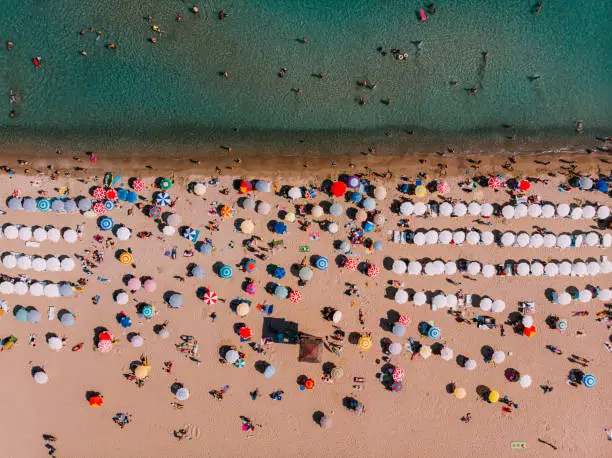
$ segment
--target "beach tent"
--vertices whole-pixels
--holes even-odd
[[[321,363],[321,358],[323,351],[323,340],[316,337],[308,336],[300,338],[299,343],[299,355],[298,360],[301,362],[317,363]]]

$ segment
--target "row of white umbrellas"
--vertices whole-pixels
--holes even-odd
[[[61,256],[60,258],[53,256],[45,258],[38,256],[33,256],[16,253],[5,253],[2,257],[2,263],[5,268],[10,269],[17,268],[23,270],[27,270],[32,269],[38,272],[49,271],[51,272],[64,271],[68,272],[74,270],[76,265],[73,258],[66,256]]]
[[[68,283],[32,282],[34,283],[29,284],[23,281],[18,281],[14,283],[7,281],[0,282],[0,294],[14,294],[21,295],[30,294],[35,297],[44,296],[49,298],[68,297],[72,295],[73,287]]]
[[[57,243],[62,239],[69,243],[75,243],[78,239],[78,234],[73,228],[66,228],[62,230],[52,227],[47,228],[38,226],[32,227],[28,226],[8,225],[3,228],[3,233],[6,238],[10,240],[14,240],[19,239],[23,241],[28,241],[33,240],[37,242],[52,241],[50,242]]]
[[[584,289],[578,292],[578,296],[577,301],[584,303],[590,302],[594,297],[593,292],[588,289]],[[574,299],[569,292],[565,291],[558,294],[557,300],[555,301],[561,305],[569,305]],[[608,288],[606,289],[600,289],[596,297],[595,298],[605,302],[612,300],[612,290]]]
[[[612,235],[595,232],[582,233],[574,235],[565,233],[558,235],[551,233],[542,234],[538,233],[530,234],[526,232],[504,232],[496,243],[503,247],[514,246],[536,248],[567,248],[571,246],[578,247],[584,246],[609,248],[612,244]],[[482,244],[487,246],[493,244],[496,240],[495,234],[490,231],[458,231],[429,229],[415,232],[412,239],[412,243],[418,246],[438,244],[454,244],[459,245],[466,243],[473,245]]]
[[[458,303],[458,297],[454,294],[447,294],[443,293],[435,294],[431,292],[420,291],[415,293],[412,299],[415,306],[422,306],[428,304],[430,305],[433,311],[446,308],[455,308]],[[505,308],[505,302],[502,300],[493,300],[487,297],[483,297],[480,302],[480,307],[482,311],[491,311],[497,313],[503,312]],[[409,298],[408,292],[401,289],[395,293],[395,301],[399,304],[403,304],[407,302]]]
[[[505,275],[532,276],[547,276],[554,277],[558,275],[565,276],[593,276],[612,272],[612,262],[608,261],[606,257],[602,257],[602,261],[567,261],[542,263],[541,261],[504,263],[504,271]],[[457,262],[437,260],[428,262],[395,260],[391,270],[396,274],[401,275],[407,273],[411,275],[454,275],[458,273]],[[471,275],[482,275],[486,278],[491,278],[497,274],[497,266],[492,264],[485,264],[475,261],[467,261],[466,272]]]
[[[606,206],[595,207],[591,205],[577,206],[571,206],[567,203],[553,204],[541,204],[535,203],[529,205],[522,203],[516,205],[508,204],[501,206],[501,214],[506,219],[529,217],[539,218],[566,217],[577,220],[582,219],[607,219],[610,215],[610,208]],[[450,217],[476,216],[491,217],[500,206],[497,204],[472,202],[468,203],[460,202],[453,204],[446,202],[436,205],[429,205],[422,202],[414,202],[406,201],[400,205],[400,214],[404,216],[422,216],[429,212],[437,216]]]

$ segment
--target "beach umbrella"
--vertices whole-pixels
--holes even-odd
[[[485,231],[480,234],[481,243],[482,243],[487,246],[492,244],[495,240],[495,237],[493,233],[489,231]]]
[[[35,282],[29,285],[29,291],[31,295],[36,297],[43,296],[44,294],[44,285],[39,282]]]
[[[459,231],[455,233],[458,234],[463,234],[463,238],[467,240],[468,244],[472,245],[476,245],[480,243],[481,241],[481,234],[477,231],[471,231],[466,234],[461,231]],[[455,241],[456,245],[461,243],[458,243],[456,239]],[[456,238],[458,238],[460,241],[461,237],[460,236]]]
[[[428,337],[432,339],[438,339],[441,337],[441,333],[439,328],[435,326],[430,326],[427,332]]]
[[[201,253],[206,255],[210,255],[212,253],[214,246],[212,242],[211,241],[207,241],[200,244],[198,250]]]
[[[48,376],[44,370],[39,370],[34,373],[33,377],[35,382],[42,385],[47,384],[49,379]]]
[[[515,210],[513,206],[511,205],[507,205],[502,208],[502,216],[507,219],[509,219],[513,218],[515,214]]]
[[[333,313],[332,318],[332,322],[337,324],[338,323],[341,321],[342,317],[342,312],[337,310]]]
[[[481,206],[479,203],[475,202],[471,202],[468,206],[468,211],[471,216],[479,216],[481,212]]]
[[[349,253],[351,249],[351,244],[347,241],[342,241],[339,246],[339,247],[336,251],[340,253]]]
[[[57,213],[60,213],[64,211],[64,203],[62,200],[56,199],[54,201],[53,199],[51,206],[51,210]]]
[[[554,206],[550,204],[544,204],[541,208],[540,215],[537,215],[546,218],[551,218],[555,215],[555,211],[556,211]],[[537,214],[537,209],[533,211]],[[534,204],[531,206],[536,205],[538,204]]]
[[[178,308],[182,307],[183,303],[183,297],[180,293],[175,293],[170,296],[168,300],[168,304],[173,308]]]
[[[152,306],[148,304],[146,304],[141,307],[140,313],[144,318],[149,319],[153,317],[154,311]]]
[[[414,209],[413,211],[416,216],[422,216],[426,213],[427,209],[427,207],[424,202],[418,202],[414,204]]]
[[[244,180],[240,183],[239,188],[239,192],[242,194],[246,194],[252,191],[253,190],[253,186],[251,182],[249,181],[244,181]]]
[[[567,292],[563,292],[558,295],[558,303],[561,305],[568,305],[570,304],[572,299],[571,295]]]
[[[48,237],[47,232],[44,228],[40,227],[38,227],[33,230],[32,235],[35,241],[39,242],[43,242],[47,240]]]
[[[443,360],[448,361],[452,360],[454,357],[454,352],[451,348],[447,347],[443,347],[441,351],[440,350],[440,355]]]
[[[233,275],[233,270],[231,266],[227,265],[223,265],[219,270],[219,275],[221,278],[228,279],[232,277]]]
[[[159,182],[159,188],[165,191],[171,189],[173,186],[173,181],[167,178],[162,178]],[[137,189],[135,188],[134,188],[135,190]]]
[[[375,189],[373,194],[376,200],[383,200],[386,198],[387,194],[387,190],[385,187],[381,186],[377,186]]]
[[[432,354],[432,351],[431,347],[427,345],[422,345],[419,352],[420,356],[424,359],[428,359]]]
[[[602,301],[606,302],[611,300],[612,298],[612,290],[607,288],[605,289],[600,289],[597,298]],[[16,290],[17,285],[16,283],[15,288]]]
[[[102,353],[107,353],[111,351],[112,350],[112,346],[113,344],[111,340],[101,340],[98,342],[97,349]]]
[[[76,267],[75,262],[72,258],[64,257],[60,262],[60,266],[61,270],[67,272],[72,271]]]
[[[14,284],[9,281],[4,281],[0,283],[0,293],[5,294],[13,294],[14,292]]]
[[[502,185],[502,181],[501,178],[497,177],[493,177],[488,179],[488,187],[489,187],[495,190],[499,189]]]
[[[66,327],[73,326],[75,322],[75,318],[73,314],[68,312],[63,314],[60,320],[61,324]]]
[[[476,367],[477,366],[477,362],[476,361],[472,359],[468,359],[465,363],[463,367],[469,371],[473,371]]]
[[[273,271],[272,274],[273,277],[279,279],[280,279],[284,278],[286,274],[286,270],[282,267],[278,266],[276,266]]]
[[[322,207],[318,205],[314,205],[311,209],[311,215],[316,218],[318,218],[322,216],[324,211]]]
[[[355,189],[359,188],[360,184],[360,180],[358,176],[357,175],[353,175],[348,178],[347,183],[348,187]]]
[[[403,216],[409,216],[413,213],[414,207],[412,203],[408,201],[404,202],[400,205],[400,214]]]
[[[396,274],[401,275],[406,273],[407,267],[406,263],[402,260],[395,260],[392,266],[392,272]]]
[[[408,316],[405,314],[401,314],[398,320],[398,323],[403,324],[401,325],[407,326],[410,324],[410,320]]]
[[[28,241],[32,238],[33,234],[31,227],[27,226],[24,226],[19,229],[19,239],[22,241]]]
[[[527,262],[522,262],[517,265],[516,270],[517,274],[520,276],[528,276],[530,272],[530,266]]]
[[[134,204],[137,202],[139,197],[137,193],[133,191],[128,191],[126,197],[126,201],[130,203]]]
[[[18,258],[17,259],[17,267],[22,270],[28,270],[32,267],[31,258],[31,257],[27,255],[23,255]]]
[[[600,178],[600,179],[597,180],[594,185],[596,190],[605,193],[607,193],[609,189],[609,185],[608,184],[605,180]]]
[[[238,316],[242,317],[247,316],[250,310],[249,304],[245,302],[241,302],[236,308],[236,312]]]
[[[562,217],[566,217],[569,215],[570,211],[570,206],[566,203],[562,203],[557,205],[557,212],[558,216]]]
[[[77,242],[78,238],[78,235],[76,231],[72,229],[66,229],[63,233],[63,239],[67,242],[72,244],[73,243]],[[51,231],[50,232],[49,230],[48,235],[51,240]]]
[[[529,181],[524,179],[519,181],[518,186],[519,190],[523,191],[527,191],[530,189],[531,185]]]
[[[286,233],[287,231],[287,227],[285,223],[281,222],[276,222],[273,227],[275,233],[278,234],[282,235]]]
[[[428,245],[432,245],[437,243],[438,241],[438,232],[435,230],[430,230],[426,232],[425,236],[425,240]]]
[[[581,277],[587,274],[587,267],[585,263],[583,262],[578,261],[573,264],[572,269],[572,275],[575,275]]]
[[[293,187],[289,189],[288,193],[288,197],[293,200],[294,200],[298,199],[302,197],[302,192],[300,188],[298,187]]]
[[[117,229],[116,234],[118,240],[123,241],[129,240],[131,233],[130,229],[124,226],[122,226]]]
[[[373,342],[370,336],[366,335],[362,335],[359,339],[358,342],[358,346],[361,351],[366,351],[372,348],[373,344]]]
[[[41,318],[41,314],[37,309],[33,308],[31,308],[31,309],[27,311],[27,321],[33,324],[37,324],[40,322]]]
[[[132,322],[131,318],[126,315],[122,312],[121,313],[118,320],[118,321],[121,327],[125,329],[129,328],[132,326]]]
[[[424,305],[427,301],[427,297],[425,293],[421,291],[414,293],[413,301],[416,306],[420,306]]]
[[[451,215],[453,211],[453,206],[451,203],[447,202],[442,202],[439,206],[438,212],[440,216],[447,217]]]
[[[467,270],[470,275],[476,275],[480,273],[481,269],[481,264],[477,262],[470,262],[467,267]]]
[[[380,273],[380,269],[375,265],[374,264],[370,264],[368,267],[367,272],[368,277],[374,278]]]
[[[576,220],[578,220],[582,218],[583,216],[583,211],[581,207],[577,207],[573,208],[570,215],[571,219]]]
[[[502,364],[505,360],[505,353],[502,351],[498,351],[500,350],[496,351],[492,354],[492,361],[496,364]]]
[[[408,300],[408,295],[407,291],[403,290],[398,290],[395,295],[395,302],[399,304],[403,304],[407,302]]]
[[[79,210],[83,212],[86,212],[91,210],[93,205],[91,200],[85,197],[81,197],[78,201],[77,205]]]
[[[93,194],[94,199],[95,199],[99,201],[104,200],[106,197],[106,190],[102,187],[98,187],[94,189]]]
[[[289,293],[288,289],[284,286],[280,285],[277,285],[274,291],[274,295],[279,299],[285,299],[288,297]]]
[[[533,317],[532,317],[528,315],[526,316],[524,316],[521,321],[522,325],[526,328],[532,327],[534,322]]]
[[[49,298],[55,298],[60,297],[59,290],[59,288],[57,284],[49,283],[44,286],[44,295]]]
[[[28,293],[29,289],[27,283],[20,281],[21,282],[16,282],[14,285],[14,293],[18,295],[24,295]]]
[[[30,197],[25,197],[22,202],[23,209],[28,212],[33,212],[37,211],[37,204],[35,199]]]
[[[416,261],[411,261],[408,263],[407,270],[408,274],[412,275],[416,275],[421,273],[422,269],[422,266],[420,262]]]
[[[587,264],[587,271],[588,275],[594,276],[600,274],[601,270],[600,264],[596,261],[592,261]]]
[[[171,197],[168,193],[164,192],[159,192],[161,193],[158,193],[155,199],[156,204],[162,207],[170,205],[171,201]]]
[[[493,303],[491,299],[487,297],[484,297],[480,302],[479,307],[481,311],[486,312],[490,311],[492,307],[492,303]]]
[[[413,239],[413,243],[418,246],[422,246],[425,245],[426,241],[425,233],[423,232],[417,232],[416,234],[415,232]]]
[[[441,182],[437,184],[436,189],[439,194],[443,195],[447,194],[450,190],[450,185],[446,182]]]
[[[231,364],[234,364],[239,358],[239,353],[235,350],[231,349],[226,352],[224,357],[227,362]]]
[[[342,215],[343,213],[343,209],[342,205],[338,203],[334,203],[334,204],[330,206],[329,210],[329,214],[333,216],[338,217]]]
[[[530,244],[529,243],[530,241],[530,237],[526,232],[522,232],[518,234],[516,238],[516,242],[519,247],[525,247]]]
[[[392,377],[394,381],[398,382],[402,381],[405,376],[405,374],[404,370],[398,367],[395,367],[393,371]]]
[[[203,268],[199,266],[195,265],[191,270],[191,276],[196,277],[194,278],[200,279],[204,278],[205,273]]]
[[[419,185],[415,187],[415,196],[418,197],[425,197],[427,194],[427,190],[425,186],[423,185]]]
[[[35,257],[32,261],[32,267],[35,271],[40,272],[47,270],[47,263],[45,259],[39,257]]]
[[[296,303],[298,303],[304,298],[299,290],[292,290],[289,295],[289,298],[291,302]]]
[[[390,344],[388,349],[390,354],[393,355],[397,355],[401,354],[402,350],[402,344],[398,342],[394,342]]]
[[[558,330],[564,332],[562,331],[566,331],[568,327],[568,324],[566,320],[562,319],[558,321],[557,321],[556,325]]]
[[[342,197],[346,192],[347,187],[345,183],[340,181],[336,181],[331,185],[330,190],[331,194],[336,197]]]
[[[529,216],[534,217],[536,218],[541,216],[543,212],[542,207],[540,204],[530,204],[528,208],[528,212]],[[552,207],[554,211],[554,207],[550,206]]]
[[[2,261],[4,266],[5,267],[9,269],[15,268],[17,264],[17,259],[15,255],[11,254],[8,254],[3,257]]]
[[[432,303],[432,309],[435,310],[439,309],[444,308],[447,306],[447,300],[445,295],[443,294],[438,294],[433,298]]]
[[[594,232],[589,232],[585,237],[585,241],[586,245],[592,247],[600,244],[600,236],[598,233]]]
[[[114,226],[114,221],[109,217],[103,217],[99,219],[98,224],[101,230],[105,231],[112,230]]]
[[[599,206],[597,210],[597,218],[600,219],[607,219],[610,215],[610,210],[608,206]]]
[[[266,202],[260,201],[257,207],[257,212],[260,214],[264,215],[268,215],[269,214],[271,210],[271,206],[270,204]]]
[[[300,269],[299,274],[299,278],[303,281],[308,281],[312,280],[313,276],[313,270],[308,267],[305,266]]]
[[[494,265],[489,264],[485,264],[482,269],[482,275],[486,278],[492,278],[496,273],[496,269]]]
[[[264,377],[266,378],[270,378],[275,375],[276,371],[275,367],[271,365],[267,365],[264,371]]]
[[[581,381],[583,385],[587,388],[591,388],[594,387],[597,381],[596,377],[589,373],[583,376]]]
[[[539,233],[535,233],[530,236],[529,246],[533,248],[539,248],[543,245],[544,241],[544,237],[540,234]]]
[[[116,295],[115,300],[119,305],[125,305],[128,303],[129,297],[127,293],[125,292],[121,292]]]
[[[104,203],[102,202],[98,202],[93,205],[93,211],[98,215],[103,215],[107,210],[107,209]]]
[[[246,198],[242,203],[242,207],[246,210],[253,211],[255,211],[256,205],[256,201],[250,198]]]
[[[487,218],[492,216],[494,209],[492,205],[488,203],[481,204],[481,208],[480,215]]]
[[[110,189],[106,190],[106,199],[110,201],[114,201],[118,199],[118,192],[114,189]]]
[[[450,243],[453,239],[453,235],[451,231],[447,230],[444,230],[438,234],[438,242],[441,244],[446,244],[444,245],[450,244]]]
[[[559,265],[559,274],[565,276],[570,275],[572,272],[572,265],[570,262],[566,261],[562,261]]]
[[[119,256],[119,260],[121,264],[128,265],[133,263],[134,259],[132,253],[131,253],[127,251],[122,251]]]
[[[127,285],[128,289],[133,292],[136,291],[140,290],[142,286],[141,280],[137,277],[133,277],[128,280]]]
[[[19,210],[23,210],[23,205],[18,197],[11,197],[6,204],[10,211],[11,210],[15,211]]]
[[[184,401],[188,399],[189,399],[190,395],[188,388],[184,387],[182,387],[177,390],[175,394],[176,398],[180,401]]]
[[[255,184],[255,188],[257,192],[263,193],[267,193],[272,191],[272,186],[271,182],[263,180],[257,180]]]
[[[241,232],[245,233],[246,234],[250,234],[254,231],[255,226],[252,220],[245,220],[241,222],[240,228]]]
[[[456,388],[455,388],[453,392],[453,396],[458,399],[464,399],[467,395],[466,391],[464,388],[458,387]]]
[[[402,337],[404,336],[406,331],[406,327],[403,325],[399,323],[395,323],[393,326],[392,331],[393,335],[397,337]]]
[[[591,205],[585,205],[582,209],[582,218],[585,219],[592,219],[596,216],[596,212],[595,208]]]
[[[362,205],[365,210],[368,211],[374,210],[375,206],[376,208],[376,203],[374,199],[370,198],[365,198],[362,204]]]
[[[73,288],[71,284],[69,283],[64,282],[64,283],[59,284],[58,288],[60,296],[63,297],[71,297],[73,293]]]
[[[51,203],[50,199],[46,198],[39,198],[37,201],[37,207],[39,211],[44,212],[48,211],[51,207]]]
[[[491,403],[496,403],[498,402],[500,398],[500,393],[494,390],[490,392],[488,396],[488,401]]]
[[[585,303],[586,303],[592,300],[593,296],[591,291],[587,289],[583,289],[585,290],[581,290],[579,294],[579,298],[580,302]]]
[[[325,270],[328,268],[329,262],[328,258],[327,258],[323,256],[318,256],[315,261],[315,267],[320,270]]]
[[[466,215],[467,213],[467,207],[463,202],[459,202],[454,205],[453,210],[453,215],[458,217],[462,217]]]
[[[536,276],[542,276],[544,273],[544,267],[542,263],[536,261],[532,263],[530,267],[531,275]]]
[[[343,267],[344,267],[351,271],[355,271],[357,269],[358,265],[358,263],[356,259],[354,258],[349,258],[351,257],[347,258],[343,265]]]
[[[543,246],[546,248],[551,248],[556,246],[557,244],[557,238],[554,234],[550,233],[548,233],[543,235]]]
[[[531,385],[532,381],[531,377],[528,375],[526,374],[522,374],[519,380],[519,383],[522,388],[527,388]]]
[[[47,343],[50,348],[55,351],[59,351],[63,348],[63,344],[62,340],[58,337],[54,336],[47,338]]]
[[[593,180],[587,177],[582,177],[578,180],[578,184],[581,190],[590,190],[593,186]]]
[[[204,302],[208,305],[215,305],[218,299],[217,294],[213,291],[207,289],[202,298]]]

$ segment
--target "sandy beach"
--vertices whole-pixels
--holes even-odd
[[[17,337],[16,344],[0,353],[5,378],[1,405],[6,419],[0,438],[4,457],[46,456],[44,434],[54,435],[55,457],[67,457],[350,456],[356,453],[390,456],[608,456],[611,443],[608,438],[612,368],[605,344],[611,342],[609,323],[596,321],[598,311],[610,310],[610,302],[597,297],[564,305],[550,301],[549,290],[610,290],[610,274],[541,276],[396,274],[391,270],[394,261],[465,260],[494,265],[525,262],[598,261],[612,254],[602,239],[610,234],[609,219],[534,218],[401,216],[400,202],[427,203],[447,200],[505,205],[512,200],[508,189],[474,185],[472,178],[501,176],[500,181],[528,179],[530,189],[517,195],[538,202],[597,208],[612,205],[609,193],[568,186],[570,177],[610,178],[610,160],[603,143],[593,153],[514,155],[474,155],[450,152],[405,156],[362,148],[365,154],[328,158],[258,158],[237,148],[216,159],[204,160],[184,154],[167,159],[134,157],[126,160],[99,152],[94,163],[85,152],[39,155],[13,150],[2,159],[2,258],[11,253],[73,257],[77,267],[71,271],[38,271],[0,266],[14,284],[21,273],[36,281],[73,284],[71,297],[0,294],[7,310],[0,317],[0,338]],[[393,231],[437,230],[567,234],[597,232],[602,244],[569,248],[489,245],[393,243]],[[118,199],[105,215],[113,218],[114,230],[100,230],[101,214],[10,210],[10,196],[57,199],[93,200],[93,189],[104,186],[105,171],[119,178],[105,189],[133,190],[135,178],[145,182],[135,205]],[[319,363],[298,362],[298,344],[263,342],[264,355],[256,352],[248,343],[260,344],[265,319],[276,318],[298,323],[298,331],[333,343],[334,323],[321,317],[325,306],[343,312],[337,325],[346,334],[340,353],[322,349]],[[383,244],[380,252],[354,242],[345,258],[336,248],[361,226],[354,218],[363,204],[352,203],[350,189],[333,198],[324,182],[358,174],[364,198],[384,187],[387,192],[365,218],[379,221],[364,237]],[[441,292],[503,299],[506,308],[500,313],[484,312],[476,305],[460,308],[462,321],[449,309],[415,305],[415,292]],[[39,246],[6,236],[8,225],[82,229],[76,243],[43,241]],[[157,223],[146,213],[162,192],[160,178],[170,179],[169,202]],[[448,184],[448,192],[414,196],[415,179]],[[297,304],[266,291],[272,281],[304,296]],[[151,370],[140,388],[129,375],[144,355]],[[567,384],[572,369],[596,376],[595,387]],[[347,257],[381,269],[375,277],[343,267]],[[401,391],[393,392],[384,374],[389,367],[404,369]],[[156,281],[155,292],[128,290],[128,276]],[[49,305],[75,316],[73,327],[46,318]],[[244,368],[221,362],[229,345],[245,355]],[[341,204],[341,215],[311,216],[309,206]],[[34,307],[42,316],[38,324],[14,319],[19,308]],[[274,192],[240,191],[241,181],[256,182],[268,181]],[[245,197],[271,204],[268,216],[243,207]],[[282,222],[287,213],[298,213],[284,235],[270,231],[271,222]],[[101,326],[117,340],[106,354],[98,350]],[[526,389],[507,378],[509,367],[533,379]],[[496,329],[479,329],[474,321],[480,314],[496,318]],[[250,312],[242,318],[231,309],[237,298],[250,301]],[[344,376],[328,384],[321,376],[331,366],[343,368]],[[348,396],[364,404],[366,411],[359,415],[342,406]],[[419,324],[430,322],[442,332],[438,339],[422,335]],[[410,320],[403,336],[395,336],[391,329],[402,314]],[[532,316],[537,331],[532,338],[523,334],[521,319]],[[66,339],[64,348],[54,352],[48,345],[49,332]],[[314,197],[287,198],[285,187],[313,191]],[[500,365],[487,361],[485,345],[505,355]],[[372,349],[361,351],[354,338],[371,334]],[[202,287],[215,292],[220,300],[209,306],[202,299]],[[300,286],[297,271],[309,265],[313,278]],[[181,216],[174,235],[167,230],[169,213]],[[273,366],[277,372],[268,379],[259,370],[261,360]],[[181,294],[184,303],[175,309],[168,305],[170,292]],[[177,401],[176,382],[189,389],[189,400]],[[237,323],[252,329],[250,342],[240,340]],[[184,226],[199,232],[198,244],[182,236]],[[434,346],[454,349],[454,358],[444,361]],[[461,355],[477,363],[470,372],[455,360]],[[119,240],[115,231],[123,225],[131,230],[130,240]],[[211,254],[197,252],[205,238],[215,245]],[[522,302],[535,302],[535,313],[518,313]],[[233,268],[232,278],[220,278],[219,263]],[[401,343],[402,353],[390,356],[387,348],[389,342]],[[49,376],[47,384],[36,384],[34,374],[41,369]],[[398,290],[406,290],[410,299],[401,304],[393,300]],[[257,261],[257,271],[242,272],[245,259]],[[120,428],[112,417],[129,413],[129,422]],[[434,347],[432,357],[419,356],[419,345]],[[286,269],[285,278],[273,278],[271,265]],[[101,393],[104,405],[91,407],[91,394]],[[244,220],[253,221],[253,235],[240,231]],[[121,264],[119,254],[130,251],[134,264]],[[195,264],[205,271],[201,280],[189,275]],[[138,313],[146,303],[155,311],[150,319]],[[124,329],[117,318],[123,311],[132,325]],[[217,214],[224,205],[234,209],[232,218]],[[320,256],[330,260],[324,271],[314,265]],[[270,316],[257,309],[258,304],[275,306]],[[299,389],[304,378],[314,381],[314,389]],[[168,339],[160,338],[159,326],[167,322]],[[254,252],[247,249],[252,235],[259,236]],[[131,345],[135,333],[143,337],[142,347]],[[127,292],[128,303],[119,305],[117,293]],[[463,388],[467,395],[459,400],[451,388]],[[201,196],[192,191],[198,182],[206,188]],[[491,390],[499,393],[501,401],[488,401]],[[81,259],[89,260],[89,276],[81,268]],[[273,400],[269,394],[282,389],[282,400]],[[321,426],[321,415],[333,423],[329,429]],[[338,223],[338,233],[329,233],[329,222]],[[560,332],[557,320],[566,320],[568,329]],[[245,428],[241,416],[248,418],[255,429]],[[279,239],[283,245],[260,252]],[[221,401],[209,392],[223,390]],[[261,396],[253,400],[250,393],[258,389]],[[561,356],[546,347],[560,348]],[[253,283],[254,295],[245,291]]]

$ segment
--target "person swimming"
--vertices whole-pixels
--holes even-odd
[[[224,10],[221,10],[219,13],[219,20],[221,20],[221,21],[225,19],[226,14]]]

